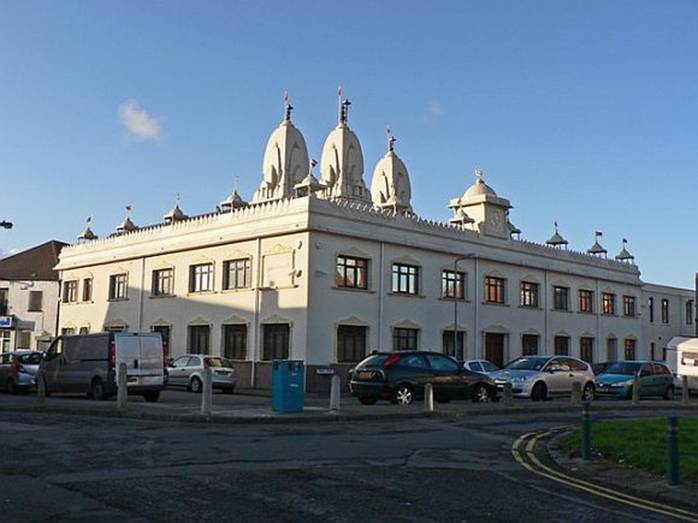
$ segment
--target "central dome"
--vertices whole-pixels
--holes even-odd
[[[464,199],[485,195],[497,196],[494,190],[489,186],[485,183],[481,176],[480,176],[473,185],[470,186],[466,191],[463,196]]]

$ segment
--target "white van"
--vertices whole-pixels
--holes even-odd
[[[84,392],[94,399],[100,400],[116,394],[118,381],[118,370],[121,363],[125,363],[127,368],[127,385],[129,394],[142,395],[146,401],[157,401],[161,390],[165,389],[165,381],[167,350],[159,333],[134,333],[124,332],[77,335],[62,335],[54,340],[43,356],[40,369],[47,393],[76,392]]]
[[[674,337],[668,343],[666,347],[666,364],[677,378],[677,388],[682,387],[682,377],[687,375],[689,391],[698,392],[698,338],[692,337]]]

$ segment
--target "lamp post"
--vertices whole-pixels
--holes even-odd
[[[458,335],[457,337],[458,329],[458,315],[457,311],[458,301],[457,284],[459,280],[458,275],[458,262],[476,257],[475,253],[471,253],[458,257],[454,261],[454,279],[455,277],[453,297],[454,307],[454,328],[453,332],[454,340],[454,352],[457,357],[458,354]],[[465,279],[463,279],[462,292],[464,300],[465,298]],[[461,344],[461,352],[464,352],[464,344]],[[463,358],[465,359],[465,354],[463,354]]]

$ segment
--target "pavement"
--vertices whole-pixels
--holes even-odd
[[[442,418],[366,419],[361,422],[257,424],[225,424],[98,417],[81,414],[56,414],[49,411],[0,411],[0,519],[5,523],[99,521],[108,522],[267,521],[339,522],[362,520],[383,522],[470,521],[546,522],[551,521],[668,521],[666,516],[604,498],[529,472],[512,457],[511,447],[520,435],[578,422],[579,413],[550,409],[531,412]],[[618,406],[594,414],[600,417],[660,416],[674,410],[634,410]],[[2,405],[8,397],[0,395]]]

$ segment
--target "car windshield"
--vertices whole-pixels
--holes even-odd
[[[225,368],[231,367],[231,362],[225,359],[216,357],[211,357],[213,358],[207,358],[207,360],[209,367],[218,367],[216,368],[227,367]]]
[[[611,374],[634,375],[639,370],[641,365],[640,363],[618,362],[614,362],[608,364],[603,371],[603,373]]]
[[[27,365],[39,365],[41,361],[41,353],[30,353],[17,356],[17,360],[21,363]]]
[[[487,372],[491,372],[499,370],[497,366],[494,364],[488,361],[484,361],[482,362],[481,362],[483,369]]]
[[[389,356],[386,354],[376,354],[368,357],[364,360],[358,364],[356,368],[359,369],[367,367],[380,367],[387,358]]]
[[[542,369],[545,364],[548,360],[548,358],[528,358],[524,357],[515,360],[507,364],[504,368],[507,370],[531,370],[538,371]]]

